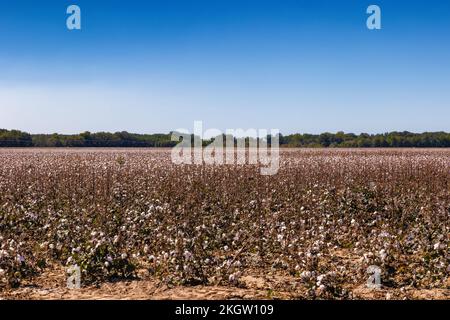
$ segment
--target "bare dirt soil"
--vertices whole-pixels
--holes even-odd
[[[33,300],[172,300],[232,300],[299,299],[307,298],[305,288],[298,284],[295,277],[278,273],[250,274],[241,277],[239,287],[225,286],[169,286],[154,278],[145,277],[146,270],[140,270],[141,279],[103,283],[76,289],[68,289],[66,286],[65,269],[56,267],[47,271],[33,281],[33,283],[27,284],[17,289],[8,290],[0,295],[0,299]],[[391,288],[371,289],[364,284],[350,288],[354,299],[411,299],[444,300],[450,299],[450,279],[447,279],[447,289],[423,289],[409,288],[400,290]]]

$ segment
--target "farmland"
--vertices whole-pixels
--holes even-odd
[[[107,293],[114,298],[161,298],[277,298],[290,299],[417,298],[450,298],[450,149],[287,149],[281,151],[280,168],[275,176],[262,176],[257,165],[176,165],[171,162],[170,149],[31,149],[1,149],[0,154],[0,297],[8,299],[91,297]],[[66,289],[66,269],[73,265],[80,266],[82,289]],[[370,265],[380,269],[381,289],[371,289],[366,286]]]

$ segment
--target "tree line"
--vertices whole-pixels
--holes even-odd
[[[171,140],[171,133],[167,134],[136,134],[123,131],[114,133],[102,132],[95,133],[85,132],[78,134],[69,135],[59,134],[31,134],[16,130],[10,130],[0,129],[0,147],[173,147],[179,142]],[[280,134],[279,139],[281,147],[333,147],[337,148],[342,147],[350,148],[367,147],[416,147],[420,148],[429,147],[450,147],[450,133],[442,132],[434,132],[414,133],[406,132],[392,132],[381,134],[370,134],[364,133],[358,134],[340,132],[334,133],[310,134],[293,134],[284,136]],[[209,144],[212,140],[203,141],[204,146]]]

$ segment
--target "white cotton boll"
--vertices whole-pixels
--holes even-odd
[[[303,271],[300,275],[301,278],[305,280],[308,280],[311,276],[312,275],[310,271]]]
[[[6,257],[8,257],[8,252],[5,250],[0,250],[0,259]]]
[[[322,282],[325,276],[323,275],[319,275],[317,278],[317,285],[319,286]]]
[[[386,249],[381,249],[383,250],[380,250],[379,254],[383,262],[386,258],[387,256],[387,255],[386,251],[384,250]]]

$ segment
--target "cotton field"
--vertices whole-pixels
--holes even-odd
[[[279,172],[272,176],[261,175],[257,165],[177,165],[172,163],[170,149],[1,149],[0,154],[0,294],[7,298],[26,287],[35,285],[51,271],[57,270],[65,279],[65,271],[72,266],[79,266],[81,273],[81,290],[112,282],[152,280],[169,287],[224,287],[236,290],[254,287],[252,280],[271,275],[283,280],[269,283],[263,281],[257,287],[269,298],[342,299],[388,297],[400,299],[418,297],[414,292],[441,292],[448,299],[450,267],[450,149],[287,149],[280,152]],[[379,270],[372,283],[369,267]]]

